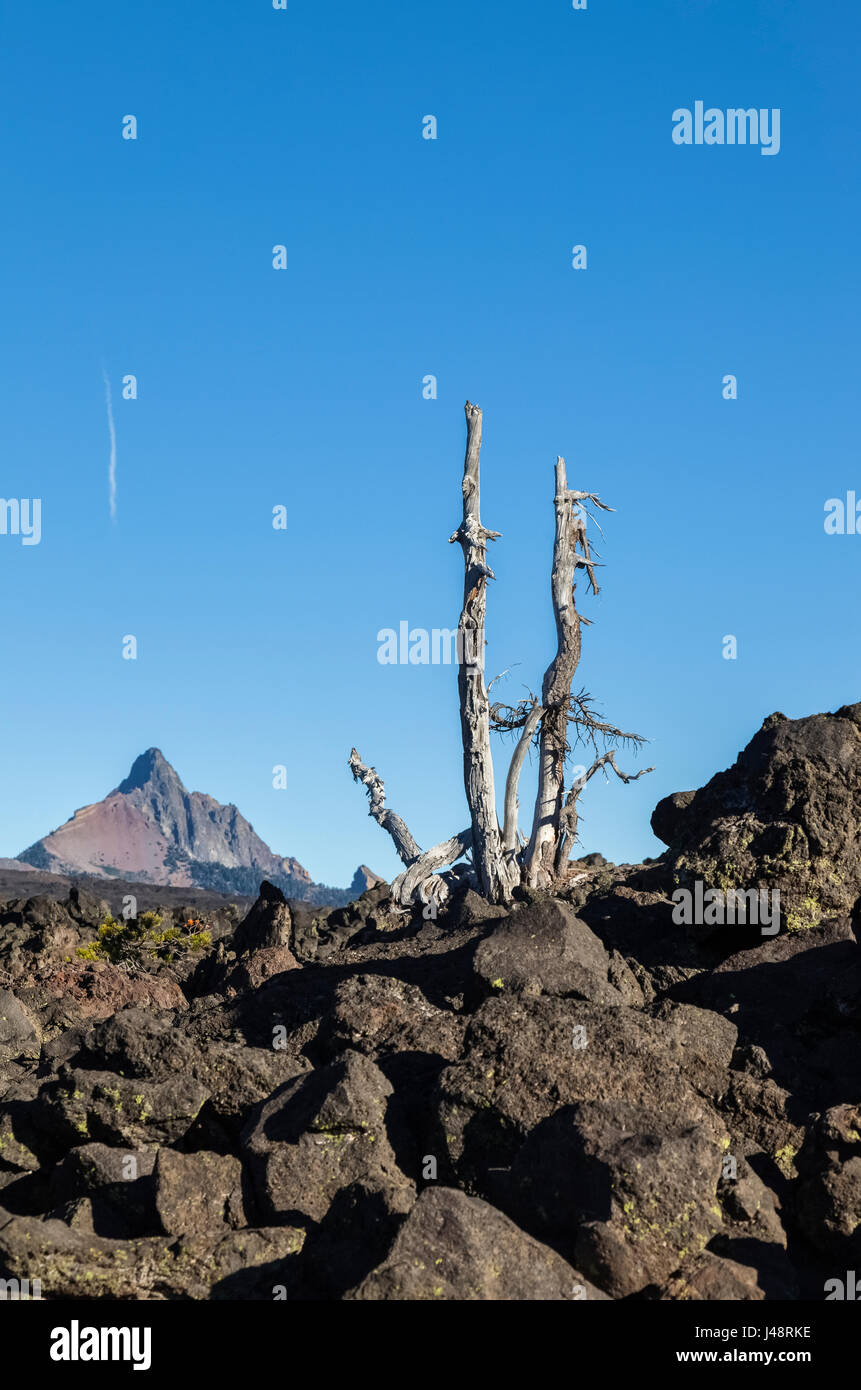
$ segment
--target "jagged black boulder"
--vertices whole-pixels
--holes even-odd
[[[701,789],[664,798],[655,809],[651,824],[656,835],[670,845],[666,859],[678,885],[685,886],[700,878],[707,888],[778,889],[783,921],[791,931],[810,927],[829,917],[853,912],[861,894],[861,707],[860,703],[793,721],[778,712],[769,716],[729,769],[716,775]]]

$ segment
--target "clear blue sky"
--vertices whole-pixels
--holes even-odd
[[[264,0],[143,2],[7,5],[2,23],[3,338],[0,391],[1,495],[43,499],[42,544],[0,535],[3,743],[0,854],[14,854],[117,785],[142,749],[157,744],[190,787],[236,803],[275,850],[298,857],[317,880],[345,884],[360,860],[391,874],[397,862],[345,765],[352,744],[385,775],[390,801],[426,846],[466,824],[454,669],[380,666],[376,658],[380,627],[454,627],[461,601],[461,554],[447,542],[459,519],[466,397],[484,407],[483,521],[504,534],[493,550],[487,673],[512,667],[503,695],[536,689],[555,645],[549,591],[554,457],[565,455],[571,486],[597,491],[610,503],[600,597],[590,600],[580,677],[611,718],[648,736],[656,772],[632,786],[592,784],[583,804],[583,847],[619,860],[659,852],[647,822],[655,801],[728,765],[771,710],[797,716],[861,699],[857,613],[861,537],[824,534],[824,501],[861,487],[858,440],[858,8],[844,0],[590,0],[584,13],[564,1],[438,0],[437,4],[291,0],[283,13]],[[781,152],[673,144],[672,111],[705,105],[781,108]],[[104,366],[112,383],[117,443],[117,521],[110,520]],[[571,269],[573,244],[588,245],[588,271]],[[138,636],[138,661],[121,659],[123,635]],[[724,374],[738,376],[739,400],[722,400]],[[288,790],[272,790],[272,765],[287,765]],[[138,141],[120,138],[124,115],[138,117]],[[139,399],[122,400],[124,374],[138,376]],[[287,246],[288,270],[272,270],[272,246]],[[722,637],[738,636],[738,660],[722,659]],[[426,114],[438,117],[438,140],[420,138]],[[439,380],[438,400],[421,399],[426,373]],[[287,531],[270,526],[277,503],[288,507]],[[510,745],[500,745],[496,780],[502,784]]]

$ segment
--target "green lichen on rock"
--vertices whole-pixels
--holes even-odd
[[[791,932],[807,930],[818,926],[822,920],[822,911],[818,899],[814,897],[808,897],[803,900],[798,908],[786,913],[786,921],[787,929]]]
[[[796,1147],[790,1143],[783,1147],[774,1154],[774,1160],[783,1175],[788,1178],[794,1176],[795,1170],[794,1161],[798,1151]]]
[[[665,865],[675,887],[689,887],[699,878],[706,887],[779,890],[781,911],[789,931],[806,930],[834,917],[850,915],[861,893],[861,835],[858,828],[861,799],[861,703],[794,721],[778,714],[769,717],[732,766],[695,792],[677,793],[658,804],[651,820],[655,833],[669,845]]]

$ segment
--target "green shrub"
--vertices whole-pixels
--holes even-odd
[[[115,965],[124,964],[144,965],[155,960],[170,962],[179,958],[191,951],[201,950],[211,945],[211,934],[204,928],[200,919],[188,919],[182,927],[170,926],[162,930],[163,918],[157,912],[149,911],[120,923],[109,914],[98,928],[96,939],[87,946],[76,949],[78,957],[88,961],[105,961]]]

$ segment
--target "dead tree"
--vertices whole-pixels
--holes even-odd
[[[392,886],[393,899],[403,907],[417,901],[440,903],[448,893],[447,879],[434,871],[471,853],[470,881],[492,902],[509,903],[518,884],[548,887],[565,880],[569,855],[577,837],[579,795],[594,774],[609,767],[625,784],[653,770],[649,767],[635,774],[622,773],[615,761],[616,749],[605,746],[614,739],[635,750],[645,740],[598,718],[588,693],[571,694],[581,651],[581,624],[590,622],[576,610],[576,571],[584,569],[591,592],[599,593],[594,571],[599,560],[587,537],[588,503],[610,512],[596,494],[568,489],[564,459],[557,457],[554,501],[556,524],[550,587],[557,634],[557,651],[544,676],[540,702],[533,694],[516,705],[490,704],[484,680],[485,625],[488,581],[495,577],[487,562],[487,542],[500,536],[482,525],[480,514],[480,459],[482,416],[480,408],[466,402],[467,442],[462,486],[463,519],[449,541],[461,543],[464,559],[464,599],[458,630],[458,680],[466,799],[471,821],[469,828],[423,853],[401,818],[386,808],[383,783],[373,768],[366,768],[354,748],[349,761],[353,774],[368,790],[371,814],[390,834],[405,868]],[[537,743],[538,785],[530,838],[521,837],[518,824],[518,786],[525,755]],[[518,734],[505,785],[503,825],[498,821],[490,731]],[[592,749],[593,762],[565,791],[566,767],[572,751],[572,739]]]
[[[458,629],[458,683],[462,736],[465,792],[471,817],[473,864],[481,893],[492,901],[508,901],[520,876],[516,866],[504,858],[496,805],[493,762],[490,741],[490,706],[484,680],[485,619],[487,582],[495,577],[486,560],[487,541],[499,539],[499,533],[483,527],[480,516],[480,456],[482,429],[482,410],[466,402],[467,442],[462,484],[463,516],[461,524],[450,538],[450,543],[460,542],[464,558],[464,601]]]
[[[539,780],[531,836],[526,857],[527,874],[529,883],[549,883],[553,876],[561,822],[571,683],[579,663],[581,650],[581,620],[574,602],[576,568],[588,565],[588,547],[583,526],[575,509],[575,495],[568,491],[564,459],[559,457],[556,464],[555,510],[556,524],[551,581],[552,600],[557,633],[557,652],[545,675],[542,690],[543,713],[539,737]],[[594,571],[590,564],[587,571],[595,593]],[[578,553],[578,540],[584,544],[584,553]]]

